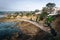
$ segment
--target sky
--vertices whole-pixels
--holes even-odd
[[[56,5],[56,7],[60,7],[60,0],[0,0],[0,11],[32,11],[36,9],[37,9],[41,10],[43,6],[44,8],[46,4],[50,2],[57,4]]]

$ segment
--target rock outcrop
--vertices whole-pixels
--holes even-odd
[[[57,35],[56,40],[60,40],[60,15],[56,15],[55,17],[54,15],[55,19],[52,23],[52,27],[54,28],[57,33]]]

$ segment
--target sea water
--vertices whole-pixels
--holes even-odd
[[[11,36],[13,32],[14,33],[19,32],[19,30],[16,25],[16,22],[0,22],[0,39],[2,39],[6,36]]]

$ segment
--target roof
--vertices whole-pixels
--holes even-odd
[[[37,12],[34,14],[41,14],[41,12]]]

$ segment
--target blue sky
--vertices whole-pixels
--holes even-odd
[[[0,0],[0,11],[29,11],[37,9],[40,9],[41,11],[42,7],[44,7],[47,3],[51,2],[55,3],[57,7],[60,7],[60,0]]]

